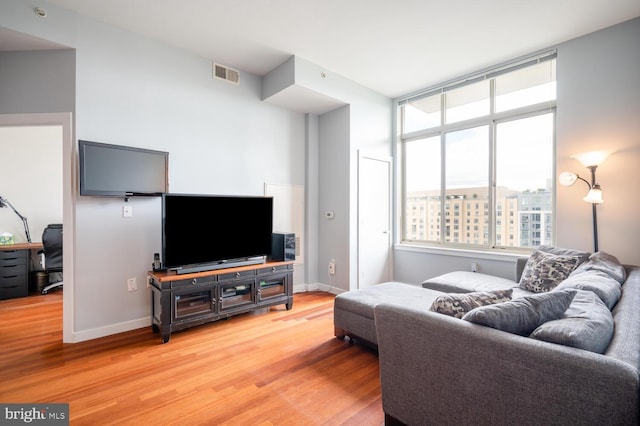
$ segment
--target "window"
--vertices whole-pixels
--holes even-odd
[[[528,61],[467,79],[462,82],[430,91],[398,102],[401,121],[401,145],[403,178],[402,201],[403,241],[435,244],[484,248],[491,247],[527,247],[553,243],[553,227],[555,116],[555,52]],[[448,218],[451,211],[454,216],[474,217],[473,233],[459,233],[457,225],[451,227]],[[416,233],[410,226],[416,214],[427,224],[426,232]],[[443,215],[446,219],[443,228],[439,219]]]

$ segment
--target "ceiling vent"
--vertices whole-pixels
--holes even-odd
[[[213,63],[213,74],[215,78],[219,78],[238,85],[239,83],[239,71],[219,64]]]

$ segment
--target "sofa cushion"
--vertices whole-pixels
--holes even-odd
[[[626,268],[620,263],[616,257],[604,252],[596,252],[591,255],[588,260],[581,264],[573,271],[571,275],[592,271],[597,271],[607,275],[618,282],[619,284],[623,284],[626,278]]]
[[[613,309],[621,295],[621,287],[620,283],[607,274],[598,270],[585,270],[577,274],[572,274],[553,290],[572,289],[591,291],[601,299],[609,310]]]
[[[334,301],[334,309],[344,312],[350,312],[370,319],[374,319],[374,307],[381,303],[386,303],[426,310],[441,293],[434,291],[422,288],[414,284],[410,284],[397,282],[387,282],[362,289],[354,290],[342,293],[337,296]]]
[[[518,286],[516,282],[511,280],[491,275],[466,271],[455,271],[432,278],[426,280],[421,284],[423,288],[426,288],[447,293],[464,293],[505,289],[509,289]]]
[[[577,290],[561,290],[553,292],[534,294],[498,304],[479,307],[468,312],[462,319],[467,321],[524,336],[528,336],[539,326],[545,322],[561,318],[569,306]]]
[[[571,255],[558,255],[538,250],[536,250],[529,258],[526,264],[519,283],[521,288],[537,293],[550,291],[567,278],[570,274],[582,261],[582,257]]]
[[[614,328],[613,318],[610,311],[600,298],[590,291],[577,290],[574,298],[562,318],[546,322],[534,330],[530,337],[540,340],[578,348],[598,353],[604,353],[612,339]]]
[[[444,294],[436,298],[430,308],[431,311],[451,316],[458,318],[462,318],[466,313],[477,307],[504,302],[511,300],[512,288],[505,290],[498,290],[483,292],[461,293]]]

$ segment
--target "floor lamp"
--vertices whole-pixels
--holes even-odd
[[[559,183],[564,186],[571,186],[578,180],[585,182],[589,188],[587,195],[582,199],[592,204],[593,237],[594,243],[594,252],[598,251],[597,211],[597,205],[603,203],[601,187],[596,180],[596,170],[598,166],[604,162],[607,157],[611,154],[611,151],[606,151],[594,151],[585,153],[577,154],[571,157],[579,161],[591,171],[591,182],[572,172],[564,172],[559,175]]]
[[[10,207],[17,216],[22,220],[24,227],[27,240],[28,244],[32,242],[31,239],[28,225],[27,218],[21,215],[11,204],[7,199],[0,196],[0,208],[9,207]]]

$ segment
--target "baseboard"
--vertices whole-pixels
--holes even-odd
[[[72,334],[72,342],[68,343],[77,343],[95,339],[129,331],[146,327],[149,327],[149,333],[152,333],[151,328],[151,317],[147,317],[138,319],[96,328],[80,331],[74,331]]]
[[[300,293],[312,291],[319,291],[328,292],[336,295],[345,292],[346,290],[321,283],[314,283],[310,284],[301,284],[293,286],[293,293]]]

